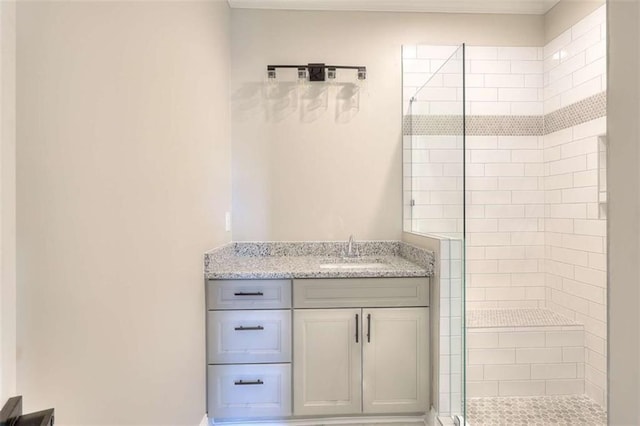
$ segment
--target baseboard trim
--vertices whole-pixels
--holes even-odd
[[[433,405],[430,410],[425,416],[425,424],[428,426],[440,426],[437,419],[438,418],[437,413],[434,408]]]
[[[437,420],[437,426],[454,426],[454,423],[452,418],[450,417],[439,417],[438,415]]]
[[[428,425],[425,416],[392,416],[370,417],[346,417],[324,418],[294,419],[272,420],[235,421],[231,420],[227,421],[212,421],[208,424],[206,416],[200,426],[227,425],[285,426],[317,426],[320,424],[324,426],[333,425],[350,425],[379,424],[410,423],[414,422],[420,424]]]

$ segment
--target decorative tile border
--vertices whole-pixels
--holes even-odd
[[[535,136],[540,134],[544,128],[544,119],[540,116],[468,116],[466,122],[467,135],[490,136],[488,135],[507,136]]]
[[[403,131],[403,135],[461,135],[463,131],[463,121],[461,115],[404,115]]]
[[[485,116],[471,115],[466,117],[466,135],[530,136],[540,135],[543,130],[544,120],[543,116],[513,116],[499,115]],[[462,116],[444,115],[415,115],[411,116],[405,116],[403,134],[408,135],[461,135],[463,131]]]
[[[606,109],[607,101],[606,92],[602,92],[545,115],[544,120],[544,126],[545,134],[549,134],[566,128],[575,126],[601,117],[606,116]]]
[[[512,115],[467,115],[466,120],[466,135],[471,136],[540,136],[551,133],[589,121],[606,115],[606,92],[602,92],[545,115],[526,116]],[[463,130],[462,115],[405,115],[403,119],[403,135],[461,135]]]

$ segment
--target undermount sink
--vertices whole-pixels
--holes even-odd
[[[388,268],[390,265],[386,263],[376,262],[363,263],[349,262],[345,262],[343,263],[324,263],[320,264],[320,269],[381,269]]]

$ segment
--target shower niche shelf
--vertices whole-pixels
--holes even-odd
[[[599,219],[606,219],[607,207],[607,160],[608,142],[606,134],[598,136],[598,153],[597,157],[598,175],[598,215]]]

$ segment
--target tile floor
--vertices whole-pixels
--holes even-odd
[[[603,426],[607,424],[606,412],[600,406],[584,395],[565,396],[508,397],[496,397],[468,398],[467,403],[467,423],[471,426],[556,426]]]
[[[425,426],[425,422],[406,422],[398,423],[386,422],[388,423],[362,424],[337,424],[325,425],[320,423],[316,426]]]
[[[422,421],[412,421],[392,420],[382,423],[343,423],[323,422],[321,419],[316,422],[311,420],[301,420],[299,424],[303,424],[306,426],[425,426],[425,423]],[[291,423],[283,422],[276,422],[274,423],[262,423],[262,425],[269,426],[285,426]],[[254,426],[257,426],[261,423],[257,422]],[[239,423],[234,423],[233,426],[239,425]],[[292,424],[298,424],[296,421]]]

